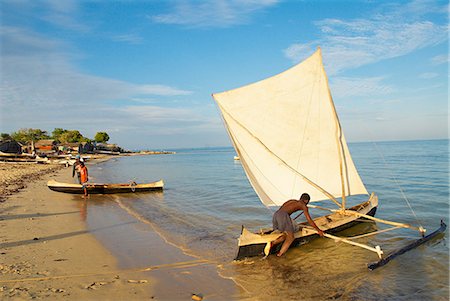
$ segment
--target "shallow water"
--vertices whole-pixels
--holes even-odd
[[[162,179],[166,182],[164,193],[147,193],[120,195],[119,199],[126,208],[157,228],[164,238],[189,253],[222,264],[221,274],[232,278],[248,290],[250,295],[262,300],[334,300],[449,300],[449,264],[448,229],[444,238],[434,240],[399,257],[380,269],[369,271],[366,266],[368,262],[376,261],[377,255],[366,250],[325,239],[317,239],[306,245],[291,249],[282,259],[271,256],[264,260],[253,258],[238,262],[233,261],[242,224],[253,230],[271,226],[272,211],[263,206],[249,184],[239,162],[233,160],[234,152],[232,148],[179,149],[175,155],[134,156],[115,159],[91,167],[90,174],[98,182],[147,182]],[[430,141],[384,142],[375,144],[367,143],[355,143],[349,145],[354,161],[369,192],[376,191],[380,201],[376,217],[415,224],[417,219],[430,232],[439,226],[440,219],[449,220],[449,140],[434,140]],[[411,230],[397,230],[365,238],[360,241],[373,245],[379,245],[388,252],[420,237]],[[381,224],[364,223],[350,229],[339,235],[353,235],[387,227]],[[407,198],[416,215],[410,209],[404,197]],[[106,206],[117,206],[117,202],[109,202]],[[324,212],[312,211],[314,217]],[[91,202],[89,206],[105,206]]]

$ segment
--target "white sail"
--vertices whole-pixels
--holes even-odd
[[[304,192],[309,193],[312,201],[316,201],[358,194],[367,194],[367,191],[352,161],[334,106],[329,90],[327,79],[322,62],[321,52],[319,48],[314,54],[304,61],[288,70],[267,79],[232,90],[213,95],[221,111],[228,132],[249,180],[262,202],[267,206],[279,206],[289,199],[298,197]]]

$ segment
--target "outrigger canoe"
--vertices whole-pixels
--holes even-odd
[[[87,190],[89,194],[104,194],[127,193],[141,192],[154,191],[159,191],[163,190],[164,183],[163,180],[160,180],[155,182],[140,184],[133,182],[128,183],[110,184],[88,183],[86,184]],[[49,180],[47,184],[49,188],[54,191],[66,193],[79,194],[83,194],[84,192],[81,184],[64,183],[58,182],[54,180]]]
[[[347,209],[347,215],[342,212],[337,212],[316,218],[314,220],[318,227],[327,233],[335,233],[347,229],[364,220],[364,218],[357,218],[361,215],[369,217],[373,217],[376,212],[378,204],[378,198],[373,192],[368,201]],[[282,234],[278,231],[273,231],[269,229],[266,231],[263,230],[259,233],[252,233],[243,226],[241,234],[238,240],[238,251],[235,259],[238,260],[248,257],[255,256],[264,256],[269,244]],[[298,224],[299,229],[294,234],[295,239],[291,246],[297,246],[308,242],[313,239],[319,236],[315,230],[306,222]],[[281,244],[270,250],[270,254],[278,252]],[[355,244],[356,243],[347,241],[347,243]],[[373,251],[378,251],[374,247]],[[346,239],[338,238],[342,240]],[[337,239],[337,237],[332,237]],[[369,246],[368,248],[372,250]]]
[[[375,252],[380,259],[377,263],[368,265],[370,269],[383,265],[393,258],[445,231],[446,227],[445,223],[441,221],[441,227],[430,235],[425,236],[425,230],[416,216],[417,226],[382,219],[374,217],[378,206],[378,197],[373,192],[368,200],[355,206],[350,206],[362,196],[370,196],[352,159],[333,101],[319,48],[316,52],[302,62],[285,71],[254,83],[213,95],[221,114],[225,126],[248,180],[263,204],[267,207],[281,207],[288,199],[296,199],[305,192],[311,196],[309,207],[325,210],[332,213],[313,220],[324,233],[324,237],[356,246]],[[380,246],[373,246],[352,241],[356,239],[400,228],[408,228],[418,232],[423,237],[396,252],[384,257]],[[277,250],[270,245],[283,233],[270,229],[253,233],[243,227],[238,242],[238,252],[236,259],[261,255],[268,255]],[[393,227],[352,237],[339,237],[331,234],[360,222],[364,218]],[[301,244],[319,235],[307,222],[300,224],[300,229],[294,233],[295,242],[290,246]],[[337,205],[337,209],[316,206],[311,203],[327,200]]]

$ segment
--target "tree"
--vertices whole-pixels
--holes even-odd
[[[58,139],[61,143],[75,143],[84,141],[85,138],[83,136],[78,130],[67,130],[61,134]]]
[[[3,141],[12,140],[12,137],[7,133],[1,133],[0,141]]]
[[[18,131],[11,134],[11,138],[15,140],[23,143],[27,143],[32,141],[36,141],[44,139],[50,139],[46,131],[43,131],[39,129],[25,128],[27,129],[21,129]]]
[[[109,135],[105,132],[97,132],[94,139],[95,141],[101,143],[105,143],[110,139]]]
[[[66,133],[67,131],[67,130],[60,128],[55,128],[52,133],[52,138],[57,141],[60,142],[61,142],[60,138],[62,134]]]

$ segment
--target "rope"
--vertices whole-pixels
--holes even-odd
[[[314,87],[315,87],[319,80],[316,73],[315,79],[313,83],[313,88],[311,88],[309,97],[308,108],[307,110],[308,114],[304,119],[306,120],[305,125],[304,129],[303,127],[302,139],[303,140],[299,141],[300,145],[299,153],[298,154],[298,158],[296,166],[296,170],[300,169],[298,168],[300,164],[301,155],[303,151],[303,148],[305,144],[305,136],[306,130],[310,122],[311,109],[311,105],[314,91]],[[294,197],[293,193],[297,182],[297,176],[298,178],[297,172],[294,176],[293,180],[291,193],[291,197]],[[317,161],[317,166],[319,163],[319,161]],[[320,68],[319,64],[317,67]],[[319,134],[320,136],[320,132],[319,130]],[[317,167],[316,170],[318,170]]]
[[[398,187],[400,191],[403,198],[407,204],[410,209],[416,220],[416,221],[420,227],[421,228],[423,228],[421,220],[418,217],[412,207],[405,193],[397,179],[391,169],[389,169],[389,165],[388,165],[386,160],[383,154],[378,147],[378,145],[374,142],[372,142],[377,152],[382,159],[385,166],[389,171],[391,173],[391,177],[392,177],[395,183]]]
[[[226,110],[218,104],[218,105],[221,109],[223,111],[221,112],[226,114],[232,119],[243,129],[250,135],[273,156],[286,166],[289,169],[296,174],[300,176],[307,182],[314,187],[324,194],[326,196],[340,208],[341,208],[341,204],[336,200],[336,198],[320,186],[309,179],[294,168],[272,151],[257,137],[247,128],[237,120]],[[232,139],[235,144],[237,142],[233,139]],[[228,125],[227,124],[227,129],[229,129]],[[230,135],[232,137],[231,132]]]
[[[131,180],[129,181],[130,183],[130,187],[132,192],[136,192],[135,191],[137,184],[135,181]]]
[[[238,145],[240,146],[239,150],[247,155],[240,158],[243,166],[247,166],[246,159],[244,158],[248,158],[248,160],[252,162],[256,169],[259,171],[260,175],[266,179],[268,183],[270,183],[274,189],[276,189],[281,195],[285,195],[284,194],[278,187],[273,184],[270,180],[260,169],[254,162],[251,157],[245,150],[237,140],[235,140],[236,145]],[[250,169],[247,167],[248,171],[245,168],[244,170],[249,173],[250,173]],[[272,200],[271,200],[274,205],[276,205]],[[257,192],[255,188],[256,193],[258,193],[258,190]],[[288,197],[289,196],[285,197],[288,198]]]
[[[369,233],[356,236],[348,237],[344,237],[349,240],[358,239],[364,237],[370,236],[382,233],[394,230],[401,228],[402,227],[397,226],[396,227],[392,227],[387,229],[371,232]]]

